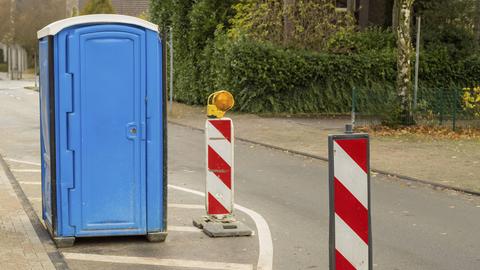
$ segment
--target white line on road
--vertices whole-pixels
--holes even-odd
[[[170,231],[187,232],[202,232],[202,230],[192,226],[171,226],[169,224],[167,230]]]
[[[17,163],[29,164],[30,165],[41,166],[41,164],[39,163],[27,161],[20,160],[8,158],[4,158],[4,160]]]
[[[235,204],[234,207],[250,216],[255,222],[257,229],[259,241],[259,257],[257,265],[257,270],[272,270],[273,266],[273,244],[270,230],[268,224],[264,218],[258,213],[248,208]]]
[[[17,183],[24,185],[41,185],[41,182],[34,182],[24,181],[20,181]]]
[[[42,201],[42,198],[38,197],[29,197],[28,199],[31,201]]]
[[[63,256],[67,259],[73,260],[90,261],[112,263],[131,264],[152,265],[156,266],[179,267],[199,269],[238,270],[252,270],[254,266],[247,264],[226,263],[218,262],[214,262],[190,260],[172,259],[163,259],[148,257],[119,256],[107,255],[102,255],[79,253],[65,253],[64,251]]]
[[[169,202],[168,207],[175,208],[192,209],[205,209],[205,207],[204,205],[194,204],[182,204],[170,203]]]
[[[269,227],[266,221],[261,215],[254,211],[245,207],[235,204],[236,208],[250,216],[254,221],[256,225],[258,233],[259,243],[259,256],[257,264],[257,270],[272,270],[273,266],[273,244]],[[174,189],[186,192],[200,196],[205,197],[205,193],[190,189],[169,184],[168,187]]]
[[[258,233],[259,243],[259,256],[257,264],[257,270],[272,270],[273,266],[273,244],[269,227],[266,221],[261,215],[254,211],[250,209],[237,204],[234,204],[236,208],[250,216],[254,221],[256,225]],[[168,185],[170,188],[186,192],[200,196],[205,197],[205,193],[186,188],[173,185]],[[22,163],[40,166],[40,164],[31,162],[12,159],[4,159],[13,162]],[[170,207],[186,208],[187,205],[175,204],[169,204]],[[200,208],[199,205],[189,205],[197,209],[203,209],[204,205]],[[41,198],[30,198],[30,200],[35,201],[41,201]],[[32,171],[39,172],[42,170],[16,170],[19,171]]]
[[[35,169],[11,169],[12,172],[41,172],[41,170]]]
[[[190,193],[194,194],[198,196],[205,197],[205,194],[202,192],[201,192],[194,190],[182,187],[169,184],[168,187],[174,189]]]

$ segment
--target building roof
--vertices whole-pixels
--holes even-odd
[[[115,13],[133,16],[138,16],[142,14],[144,12],[148,12],[149,8],[149,5],[150,1],[148,0],[111,0],[112,4],[113,8],[114,6]]]
[[[136,25],[142,27],[158,32],[158,26],[154,24],[136,17],[128,16],[124,15],[108,14],[96,14],[92,15],[77,16],[65,19],[54,22],[46,26],[37,32],[37,36],[39,39],[46,36],[51,35],[55,35],[63,29],[71,26],[84,24],[88,24],[111,23],[115,23]]]
[[[149,8],[149,5],[150,1],[148,0],[111,0],[111,3],[113,7],[116,14],[120,14],[134,16],[138,16],[145,12],[148,12]],[[83,9],[88,2],[88,0],[78,0],[78,7],[80,11],[83,10]]]

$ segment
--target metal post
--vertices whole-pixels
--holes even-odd
[[[17,68],[17,49],[15,44],[14,46],[12,46],[11,56],[12,64],[11,69],[12,67],[12,80],[16,80]]]
[[[415,73],[414,92],[414,96],[413,107],[414,111],[416,110],[417,106],[417,100],[418,86],[419,66],[420,47],[421,27],[421,16],[417,17],[417,30],[416,49],[416,54],[415,69]]]
[[[8,68],[7,75],[9,80],[10,80],[14,79],[12,77],[12,69],[11,65],[12,61],[11,56],[11,46],[8,46],[7,49],[7,64]]]
[[[12,66],[13,80],[17,80],[18,79],[17,77],[18,71],[17,73],[18,67],[17,68],[18,64],[17,66],[18,61],[17,56],[18,56],[17,51],[17,47],[16,44],[12,52]]]
[[[352,106],[351,117],[351,121],[352,129],[355,125],[356,119],[355,109],[356,105],[356,90],[354,86],[352,89]]]
[[[14,79],[13,60],[13,47],[15,43],[15,22],[16,6],[16,2],[15,0],[11,0],[10,7],[10,25],[9,38],[7,43],[9,46],[9,79],[12,80]]]
[[[350,124],[346,124],[345,127],[345,134],[353,134],[353,126]]]
[[[456,131],[456,117],[457,101],[457,94],[455,90],[453,92],[452,90],[453,100],[453,104],[452,121],[452,130],[455,131]]]
[[[444,111],[445,99],[444,101],[445,97],[445,92],[443,88],[441,88],[440,91],[440,98],[441,96],[440,100],[441,104],[439,105],[441,106],[440,109],[440,125],[443,125],[444,117]]]
[[[19,70],[18,79],[21,80],[23,75],[24,67],[24,58],[25,56],[23,52],[23,48],[22,47],[20,51],[19,49]]]
[[[170,82],[169,80],[170,86],[170,95],[169,99],[170,107],[170,113],[172,113],[173,105],[173,52],[173,34],[172,27],[170,27],[169,32],[170,40],[169,44],[170,50]]]
[[[38,89],[37,78],[37,54],[35,50],[34,55],[34,85],[35,89]]]

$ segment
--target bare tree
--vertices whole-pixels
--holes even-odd
[[[283,41],[284,45],[288,44],[291,40],[293,36],[294,32],[294,26],[291,20],[290,16],[295,6],[295,0],[283,0],[283,8],[284,12],[283,25]]]
[[[414,0],[397,0],[400,4],[400,10],[398,19],[397,36],[397,90],[401,105],[402,115],[402,122],[407,123],[409,120],[411,115],[410,104],[410,100],[412,84],[411,79],[411,59],[413,51],[411,35],[411,23],[413,6]]]
[[[4,11],[2,11],[6,13],[4,19],[5,20],[4,33],[2,37],[2,41],[9,45],[14,43],[15,35],[15,29],[14,24],[15,26],[16,5],[16,1],[14,0],[7,0],[9,1],[5,1],[4,6],[9,8]]]
[[[10,8],[11,0],[0,0],[0,42],[3,43],[7,43],[8,33],[9,35],[10,29]]]
[[[38,41],[37,40],[36,32],[48,24],[57,20],[65,18],[65,8],[66,2],[63,0],[42,0],[40,5],[37,0],[25,0],[21,1],[17,1],[16,10],[16,15],[14,27],[15,31],[15,41],[22,46],[31,54],[36,50]]]
[[[108,14],[115,13],[112,4],[110,0],[89,0],[84,8],[81,13],[82,15],[93,14]]]

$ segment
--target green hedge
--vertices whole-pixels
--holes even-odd
[[[193,104],[204,104],[209,93],[221,89],[227,89],[233,92],[236,99],[236,110],[257,113],[348,113],[351,109],[352,88],[356,88],[357,98],[357,110],[362,113],[377,114],[390,111],[395,100],[396,60],[393,50],[368,51],[354,54],[331,54],[285,49],[273,45],[246,40],[232,41],[220,35],[216,41],[206,46],[195,67],[187,66],[197,76],[177,78],[180,82],[176,86],[176,99],[182,102]],[[474,55],[461,62],[453,62],[445,55],[435,52],[421,57],[420,83],[421,89],[433,89],[441,87],[460,87],[477,84],[480,77],[480,55]],[[435,103],[436,95],[425,90],[421,96],[426,104]],[[182,76],[189,75],[184,72]]]
[[[480,54],[473,54],[462,60],[453,60],[445,51],[434,51],[420,57],[421,66],[420,71],[420,85],[426,87],[460,87],[476,85],[480,82]]]
[[[370,96],[379,99],[377,103],[384,103],[391,95],[395,78],[395,60],[392,53],[379,52],[349,55],[339,55],[284,49],[269,44],[254,42],[247,40],[231,41],[223,37],[217,37],[216,41],[205,48],[196,67],[188,67],[199,75],[195,77],[185,77],[184,67],[180,67],[181,71],[177,79],[175,98],[179,101],[191,104],[204,104],[209,93],[219,89],[227,89],[233,92],[236,99],[236,110],[247,112],[262,113],[276,113],[280,112],[297,113],[341,113],[348,112],[351,107],[351,93],[353,86],[357,89],[359,104],[359,109],[367,109],[371,102],[365,102]]]
[[[384,53],[347,55],[340,55],[316,53],[294,50],[286,50],[273,46],[244,40],[227,44],[223,49],[224,58],[220,62],[224,64],[220,70],[217,85],[232,90],[237,100],[238,110],[258,113],[269,112],[310,113],[341,113],[349,111],[351,106],[351,91],[354,86],[359,90],[359,100],[363,100],[374,91],[377,96],[387,95],[387,91],[395,76],[395,66],[392,56]]]
[[[236,99],[235,110],[257,113],[346,113],[351,110],[352,87],[356,89],[357,97],[357,111],[367,114],[383,115],[387,117],[394,117],[398,107],[395,86],[396,78],[395,35],[390,29],[374,28],[359,32],[338,32],[328,43],[323,52],[303,51],[246,39],[234,40],[227,38],[225,33],[230,29],[230,20],[235,13],[231,6],[240,0],[200,0],[196,1],[152,0],[151,12],[152,18],[164,30],[173,27],[175,59],[175,99],[188,104],[205,104],[207,96],[214,91],[224,89],[232,91]],[[480,76],[480,53],[472,48],[450,42],[439,40],[433,44],[424,40],[421,57],[419,103],[424,111],[434,111],[439,101],[438,89],[459,89],[465,86],[478,85]]]

